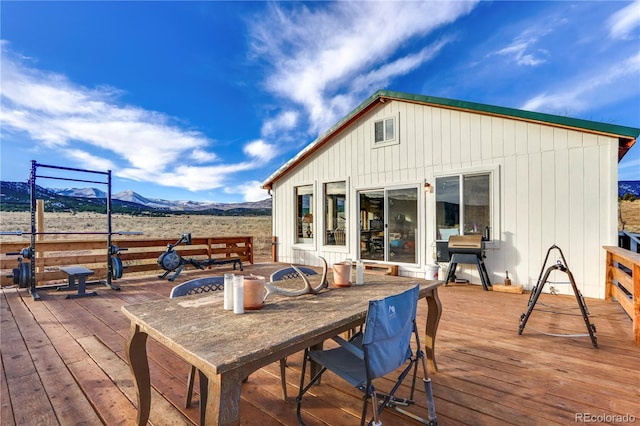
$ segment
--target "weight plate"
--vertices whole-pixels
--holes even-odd
[[[172,271],[176,269],[180,264],[181,259],[178,253],[174,251],[166,251],[159,257],[157,262],[161,267],[167,271]]]
[[[13,284],[15,285],[19,284],[20,280],[20,269],[18,268],[13,268],[12,271],[12,276]]]
[[[121,259],[118,257],[112,257],[112,259],[113,277],[117,279],[121,278],[123,274],[123,267]]]
[[[19,274],[19,283],[18,281],[19,288],[25,288],[30,287],[31,283],[31,267],[30,263],[20,263],[19,266],[20,273]]]

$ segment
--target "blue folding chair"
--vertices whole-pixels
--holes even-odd
[[[403,293],[370,302],[363,332],[357,334],[347,341],[338,336],[333,338],[340,346],[325,350],[305,350],[299,393],[297,400],[297,415],[300,425],[304,425],[301,414],[301,405],[303,396],[328,369],[364,393],[361,424],[364,425],[367,417],[368,399],[372,401],[373,415],[368,425],[378,426],[382,424],[379,416],[385,408],[392,408],[424,424],[437,425],[431,382],[427,375],[424,353],[420,348],[419,336],[415,320],[419,295],[419,286],[417,285]],[[414,397],[418,358],[422,361],[428,418],[424,419],[401,408],[415,404]],[[385,376],[406,364],[389,393],[383,393],[376,390],[373,384],[374,379]],[[413,378],[409,398],[399,398],[394,395],[408,374],[413,368]],[[306,386],[304,384],[307,362],[316,362],[321,368]],[[414,356],[411,346],[411,338],[414,334],[418,350]]]
[[[180,284],[173,287],[170,294],[170,298],[194,294],[204,293],[213,291],[224,290],[224,277],[220,276],[214,276],[212,277],[205,277],[193,279]]]

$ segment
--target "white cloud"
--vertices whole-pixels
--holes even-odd
[[[611,15],[607,22],[609,29],[610,37],[614,39],[621,39],[638,38],[639,34],[637,31],[632,36],[632,32],[637,28],[640,27],[640,0],[637,0]]]
[[[197,148],[192,151],[190,158],[197,163],[206,163],[214,161],[218,159],[218,157],[215,153],[211,152],[205,150],[200,148]]]
[[[76,159],[77,163],[82,164],[84,169],[93,170],[112,170],[116,167],[110,160],[92,155],[85,151],[74,149],[64,149],[65,154],[70,158]]]
[[[226,192],[233,193],[239,193],[243,195],[244,201],[251,202],[260,201],[265,199],[269,197],[268,192],[261,188],[261,182],[255,181],[249,181],[230,189]]]
[[[640,97],[640,87],[638,80],[640,73],[640,52],[629,58],[624,62],[606,66],[599,69],[589,69],[584,75],[572,76],[570,81],[562,81],[553,93],[543,92],[531,98],[524,103],[521,108],[526,110],[543,111],[558,113],[558,111],[574,113],[585,111],[593,105],[603,105],[631,97]]]
[[[334,124],[337,120],[355,106],[354,100],[371,94],[371,84],[385,84],[393,78],[403,75],[431,59],[432,55],[408,53],[404,59],[398,52],[417,36],[425,36],[438,27],[454,21],[472,10],[476,2],[342,2],[330,3],[324,8],[311,8],[296,4],[272,5],[269,13],[252,21],[252,47],[254,55],[269,64],[272,73],[266,78],[266,88],[277,96],[287,99],[303,108],[309,121],[310,132],[317,134]],[[351,85],[355,78],[360,84]],[[362,73],[369,76],[369,83]]]
[[[253,169],[257,166],[251,162],[238,163],[212,166],[195,166],[182,164],[178,163],[176,167],[170,170],[147,170],[136,168],[131,168],[121,169],[118,174],[121,177],[139,181],[152,182],[163,186],[179,188],[185,188],[191,191],[197,191],[221,188],[226,187],[226,183],[229,175],[243,171]]]
[[[232,173],[262,167],[262,162],[250,161],[221,165],[210,165],[220,160],[217,154],[210,150],[211,141],[199,131],[179,127],[173,118],[161,113],[118,103],[119,90],[107,87],[89,88],[70,82],[65,76],[28,67],[20,57],[9,52],[8,42],[2,41],[2,86],[0,116],[3,132],[24,133],[30,136],[35,148],[39,145],[66,153],[71,163],[86,168],[112,170],[115,176],[172,187],[185,188],[195,191],[222,187]],[[248,155],[266,162],[275,155],[269,145],[252,143],[246,148]],[[181,159],[189,159],[187,167]],[[94,153],[103,153],[104,158]]]
[[[243,150],[246,154],[255,159],[263,162],[267,162],[273,158],[277,155],[276,151],[275,146],[271,145],[267,143],[262,140],[256,140],[251,142],[244,146]]]
[[[261,132],[262,136],[270,136],[275,134],[280,131],[285,131],[293,129],[297,124],[299,115],[297,111],[288,110],[280,113],[275,118],[266,120],[263,124]]]
[[[513,40],[509,45],[490,54],[489,56],[496,55],[504,56],[512,59],[517,64],[523,66],[537,66],[547,62],[549,53],[546,49],[538,47],[542,38],[554,31],[556,25],[566,24],[566,20],[554,21],[553,25],[532,27],[527,29],[517,36]]]
[[[393,77],[409,73],[437,55],[442,48],[448,43],[448,40],[442,40],[431,45],[427,46],[415,54],[408,55],[397,60],[381,66],[367,73],[357,77],[351,86],[358,92],[372,91],[373,88],[385,86]]]

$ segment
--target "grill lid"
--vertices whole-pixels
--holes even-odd
[[[449,237],[448,247],[451,251],[466,250],[480,250],[483,248],[482,235],[453,235]]]

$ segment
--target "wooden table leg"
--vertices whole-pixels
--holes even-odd
[[[147,334],[140,331],[139,326],[133,323],[131,324],[131,334],[126,346],[126,352],[136,391],[138,404],[138,416],[137,425],[142,426],[147,424],[150,415],[151,395],[150,375],[146,347]]]
[[[428,310],[426,324],[426,331],[425,352],[429,367],[434,372],[438,371],[438,369],[435,357],[435,343],[437,330],[442,311],[442,305],[438,295],[437,287],[431,290],[425,297],[428,305]]]
[[[209,425],[228,426],[240,425],[240,416],[239,409],[241,393],[241,384],[246,374],[237,369],[221,374],[210,374],[211,377],[205,378],[205,382],[208,381],[207,391],[201,403],[206,405],[206,409],[205,418],[203,424]],[[201,373],[201,379],[208,373]]]

